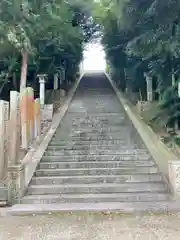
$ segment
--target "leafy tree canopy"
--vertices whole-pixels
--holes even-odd
[[[79,64],[82,59],[84,44],[91,40],[96,30],[96,24],[94,24],[91,14],[93,4],[93,0],[79,0],[75,1],[69,0],[37,0],[1,0],[0,5],[0,65],[1,73],[0,77],[2,89],[13,76],[16,78],[15,84],[18,89],[20,84],[23,88],[27,84],[27,80],[32,82],[32,76],[35,76],[41,72],[49,74],[55,73],[57,68],[63,68],[73,77],[77,71]]]

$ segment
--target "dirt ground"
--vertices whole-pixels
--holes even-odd
[[[76,215],[74,214],[57,214],[41,216],[10,217],[0,217],[0,240],[117,240],[153,240],[158,239],[167,240],[171,239],[176,240],[180,240],[180,214],[166,215],[134,215],[110,214],[93,214],[84,213]]]

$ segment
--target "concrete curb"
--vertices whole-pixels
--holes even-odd
[[[159,140],[157,136],[153,131],[142,119],[138,113],[133,108],[131,103],[125,98],[124,98],[122,94],[118,89],[116,85],[111,79],[107,73],[105,73],[115,92],[119,100],[123,106],[127,114],[134,125],[136,129],[146,146],[156,163],[159,170],[163,176],[166,183],[170,191],[173,191],[171,185],[169,181],[169,164],[173,162],[174,164],[174,161],[179,162],[179,160],[177,156],[164,144]]]

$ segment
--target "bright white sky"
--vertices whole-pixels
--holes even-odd
[[[94,71],[100,70],[104,71],[106,67],[105,53],[104,52],[102,46],[98,43],[90,43],[92,44],[88,44],[85,51],[84,52],[84,58],[83,67],[85,71],[91,71],[96,70]]]

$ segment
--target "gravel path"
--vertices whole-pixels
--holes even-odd
[[[172,240],[180,239],[180,214],[170,215],[136,215],[102,214],[90,214],[81,214],[77,215],[73,214],[55,215],[18,217],[4,217],[0,218],[0,240],[72,240],[133,240],[151,240],[160,239],[165,240],[174,239]]]

